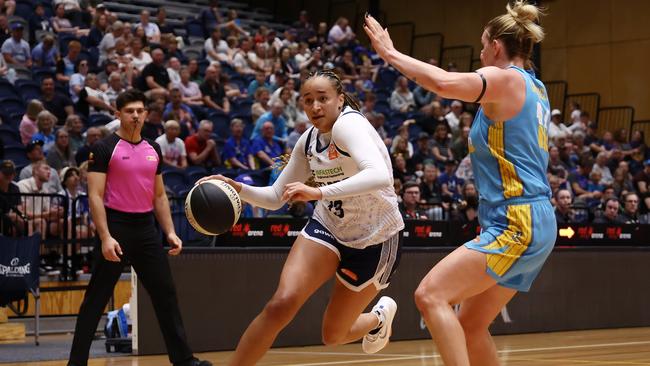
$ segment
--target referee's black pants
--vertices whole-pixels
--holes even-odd
[[[123,252],[122,262],[109,262],[103,256],[99,239],[95,251],[95,266],[78,315],[69,361],[69,365],[82,366],[87,365],[91,343],[100,319],[111,296],[125,264],[130,263],[150,296],[166,345],[170,361],[174,364],[183,364],[191,362],[193,356],[187,342],[178,304],[177,297],[166,253],[161,244],[161,237],[155,225],[153,213],[124,213],[106,208],[108,228],[111,235],[119,244]]]

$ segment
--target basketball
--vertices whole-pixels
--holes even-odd
[[[218,180],[208,180],[194,186],[188,194],[185,203],[185,211],[187,219],[194,229],[201,233],[208,235],[219,235],[229,230],[238,220],[241,212],[242,206],[241,200],[236,190],[231,186],[225,182]]]

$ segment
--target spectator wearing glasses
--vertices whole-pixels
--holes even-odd
[[[627,224],[640,224],[639,209],[639,196],[635,193],[626,193],[623,198],[623,212],[621,215],[621,219]]]
[[[420,188],[418,184],[414,181],[410,181],[405,183],[403,187],[402,202],[399,206],[400,211],[402,214],[403,219],[407,220],[412,219],[418,219],[427,220],[428,218],[420,208],[419,206],[420,198]]]

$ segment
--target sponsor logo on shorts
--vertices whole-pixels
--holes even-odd
[[[341,268],[341,273],[342,273],[346,276],[354,281],[358,281],[358,277],[357,274],[348,269],[344,268]]]

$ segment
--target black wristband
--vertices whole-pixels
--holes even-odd
[[[477,71],[474,71],[481,77],[482,83],[482,89],[480,94],[476,100],[475,99],[474,103],[479,103],[482,98],[483,97],[486,90],[487,84],[486,78],[485,78],[483,74]]]

